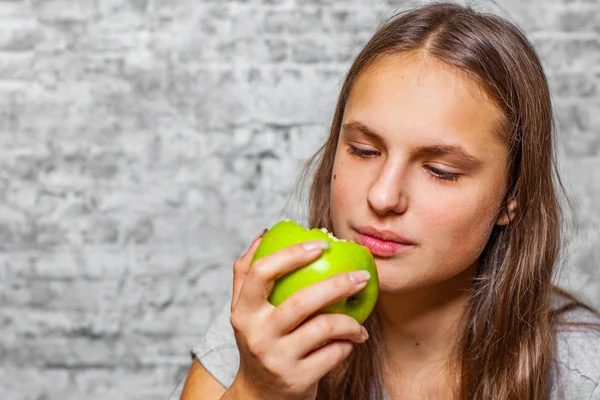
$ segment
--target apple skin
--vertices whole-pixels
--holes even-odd
[[[364,322],[371,313],[376,303],[379,292],[379,281],[376,265],[372,255],[368,248],[353,242],[339,239],[324,229],[315,228],[308,230],[291,220],[287,219],[276,223],[263,237],[251,261],[251,266],[257,260],[296,243],[318,240],[329,241],[330,249],[325,249],[318,259],[277,279],[269,298],[269,302],[275,306],[279,305],[294,293],[299,290],[337,274],[361,270],[366,270],[370,272],[371,276],[365,288],[349,298],[341,300],[322,309],[317,313],[341,313],[351,316],[360,323]]]

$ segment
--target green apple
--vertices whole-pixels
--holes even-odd
[[[379,281],[375,261],[369,249],[356,243],[337,238],[324,228],[307,230],[293,221],[286,219],[275,224],[263,237],[251,261],[251,265],[257,260],[296,243],[318,240],[329,241],[330,249],[325,249],[318,259],[277,279],[268,300],[276,307],[294,293],[301,289],[337,274],[361,270],[367,270],[371,275],[366,287],[355,295],[332,304],[319,311],[321,313],[341,313],[349,315],[361,323],[365,321],[374,308],[379,292]]]

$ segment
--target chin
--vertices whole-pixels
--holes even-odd
[[[376,264],[379,276],[380,292],[387,293],[396,293],[416,288],[416,286],[420,286],[415,280],[415,276],[410,272],[414,272],[414,268],[403,268],[390,262],[392,260],[376,260]]]
[[[407,281],[394,278],[385,277],[380,276],[380,293],[396,294],[404,292],[408,292],[416,289],[426,287],[423,283]]]

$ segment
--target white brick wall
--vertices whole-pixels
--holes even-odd
[[[343,72],[380,21],[407,2],[346,0],[223,1],[173,0],[0,0],[0,330],[0,390],[2,399],[166,399],[189,366],[189,349],[207,327],[217,308],[229,299],[232,262],[244,251],[252,237],[282,216],[299,167],[324,139]],[[500,1],[501,7],[528,32],[545,60],[559,119],[559,143],[564,180],[579,205],[569,267],[562,275],[562,281],[590,303],[600,307],[600,178],[600,2],[559,0]],[[498,10],[483,0],[480,6]]]

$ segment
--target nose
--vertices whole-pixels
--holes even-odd
[[[406,170],[401,167],[398,163],[394,164],[388,163],[382,169],[370,188],[368,194],[368,203],[373,210],[380,215],[384,215],[391,211],[398,214],[405,213],[408,203],[407,193],[408,185],[406,177]]]

